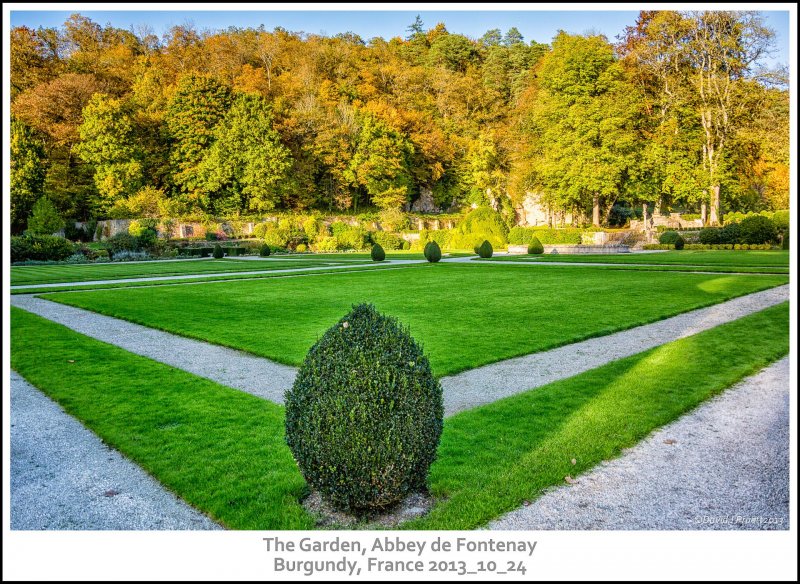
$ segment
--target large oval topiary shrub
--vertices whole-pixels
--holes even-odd
[[[380,262],[385,260],[385,252],[381,245],[376,243],[373,246],[371,250],[371,259],[376,262]]]
[[[215,259],[220,259],[224,257],[224,251],[220,244],[216,243],[213,249],[213,253],[212,254]]]
[[[260,257],[268,257],[271,253],[271,249],[269,245],[265,243],[260,246],[259,253]]]
[[[544,247],[540,241],[537,237],[533,237],[530,242],[528,246],[527,253],[532,255],[535,254],[544,254]]]
[[[424,256],[429,262],[434,263],[440,261],[442,256],[441,249],[436,241],[431,241],[424,247]]]
[[[683,249],[685,245],[685,241],[683,237],[679,234],[678,234],[674,241],[674,246],[675,250],[681,250]]]
[[[381,315],[371,304],[360,304],[325,333],[309,351],[291,389],[286,392],[286,440],[307,483],[338,509],[357,513],[381,509],[398,502],[411,492],[424,490],[429,467],[434,460],[443,425],[442,387],[432,374],[428,360],[407,330],[394,319]]]
[[[493,254],[493,248],[491,244],[488,240],[484,240],[477,250],[478,255],[482,258],[490,258]]]

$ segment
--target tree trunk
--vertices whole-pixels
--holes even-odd
[[[592,224],[596,227],[600,227],[600,202],[599,195],[595,194],[593,198],[593,207]]]
[[[705,200],[704,199],[701,203],[701,221],[704,226],[707,225],[707,204]]]
[[[656,203],[655,203],[653,215],[656,216],[661,216],[662,198],[659,196]]]
[[[644,230],[646,231],[648,228],[648,205],[647,203],[643,203],[643,220]]]
[[[720,185],[717,184],[711,187],[711,206],[710,221],[711,225],[721,225],[720,200]]]

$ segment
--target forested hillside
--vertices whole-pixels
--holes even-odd
[[[524,39],[517,29],[493,30],[474,40],[438,24],[429,28],[417,18],[404,38],[364,39],[349,33],[326,37],[260,27],[202,32],[178,25],[160,38],[143,26],[130,31],[101,25],[76,13],[58,29],[17,27],[11,30],[11,198],[13,231],[24,230],[35,201],[47,195],[61,216],[71,219],[149,217],[255,216],[278,210],[402,210],[425,193],[443,211],[490,203],[509,217],[529,192],[554,208],[576,210],[605,223],[614,204],[639,205],[645,202],[700,211],[707,204],[712,223],[720,209],[741,211],[788,208],[789,98],[784,74],[762,70],[761,63],[774,38],[756,12],[643,12],[620,39],[559,33],[554,39]]]

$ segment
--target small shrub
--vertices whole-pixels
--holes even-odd
[[[60,230],[64,227],[65,223],[58,213],[55,207],[48,197],[44,196],[36,201],[32,208],[32,213],[28,220],[27,228],[30,233],[34,235],[52,235]]]
[[[740,241],[745,244],[760,244],[772,242],[777,240],[777,231],[775,225],[771,219],[760,215],[752,215],[744,218],[739,224],[740,236]]]
[[[262,257],[267,257],[271,254],[271,249],[269,245],[267,244],[262,244],[259,250],[259,255]]]
[[[105,242],[106,247],[112,255],[122,251],[138,251],[140,246],[138,238],[127,233],[119,233],[109,238]]]
[[[491,244],[488,240],[484,240],[478,249],[478,255],[482,258],[488,258],[492,257],[493,253],[493,249]]]
[[[434,241],[430,241],[426,246],[424,250],[424,255],[428,262],[433,263],[440,261],[442,256],[441,249],[438,244]]]
[[[307,245],[301,243],[296,246],[295,251],[299,253],[303,253],[307,251]]]
[[[542,244],[537,237],[533,237],[528,245],[527,253],[532,255],[535,254],[540,254],[544,253],[544,248]]]
[[[685,245],[685,241],[682,236],[679,233],[678,235],[675,239],[674,243],[673,243],[675,250],[681,250],[683,249]]]
[[[219,259],[224,257],[224,253],[223,249],[220,244],[217,243],[214,247],[213,250],[213,256],[215,259]]]
[[[394,319],[379,314],[372,305],[360,304],[326,332],[309,351],[290,390],[286,391],[286,441],[307,483],[337,508],[358,513],[386,508],[400,501],[410,492],[425,490],[428,471],[435,457],[443,425],[442,387],[431,372],[428,360],[409,332]]]
[[[373,246],[371,250],[371,259],[376,262],[380,262],[385,260],[385,253],[381,245],[376,243]]]
[[[680,236],[676,231],[664,231],[659,237],[659,243],[664,244],[672,244],[674,245],[676,241]]]

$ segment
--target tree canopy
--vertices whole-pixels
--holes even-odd
[[[595,210],[603,221],[613,202],[646,203],[690,209],[709,206],[713,220],[726,208],[745,211],[788,206],[789,97],[779,71],[767,72],[760,65],[774,38],[757,13],[645,11],[615,45],[601,35],[558,34],[550,44],[525,39],[518,29],[491,29],[477,40],[447,29],[442,22],[428,28],[418,16],[407,28],[407,37],[363,39],[349,32],[330,37],[259,27],[197,32],[191,25],[175,26],[160,38],[146,27],[123,30],[74,14],[58,28],[15,27],[11,32],[12,229],[25,229],[35,201],[46,195],[63,217],[82,220],[136,212],[238,216],[281,210],[404,209],[428,190],[443,211],[487,204],[508,210],[533,193],[552,208],[589,220]]]

